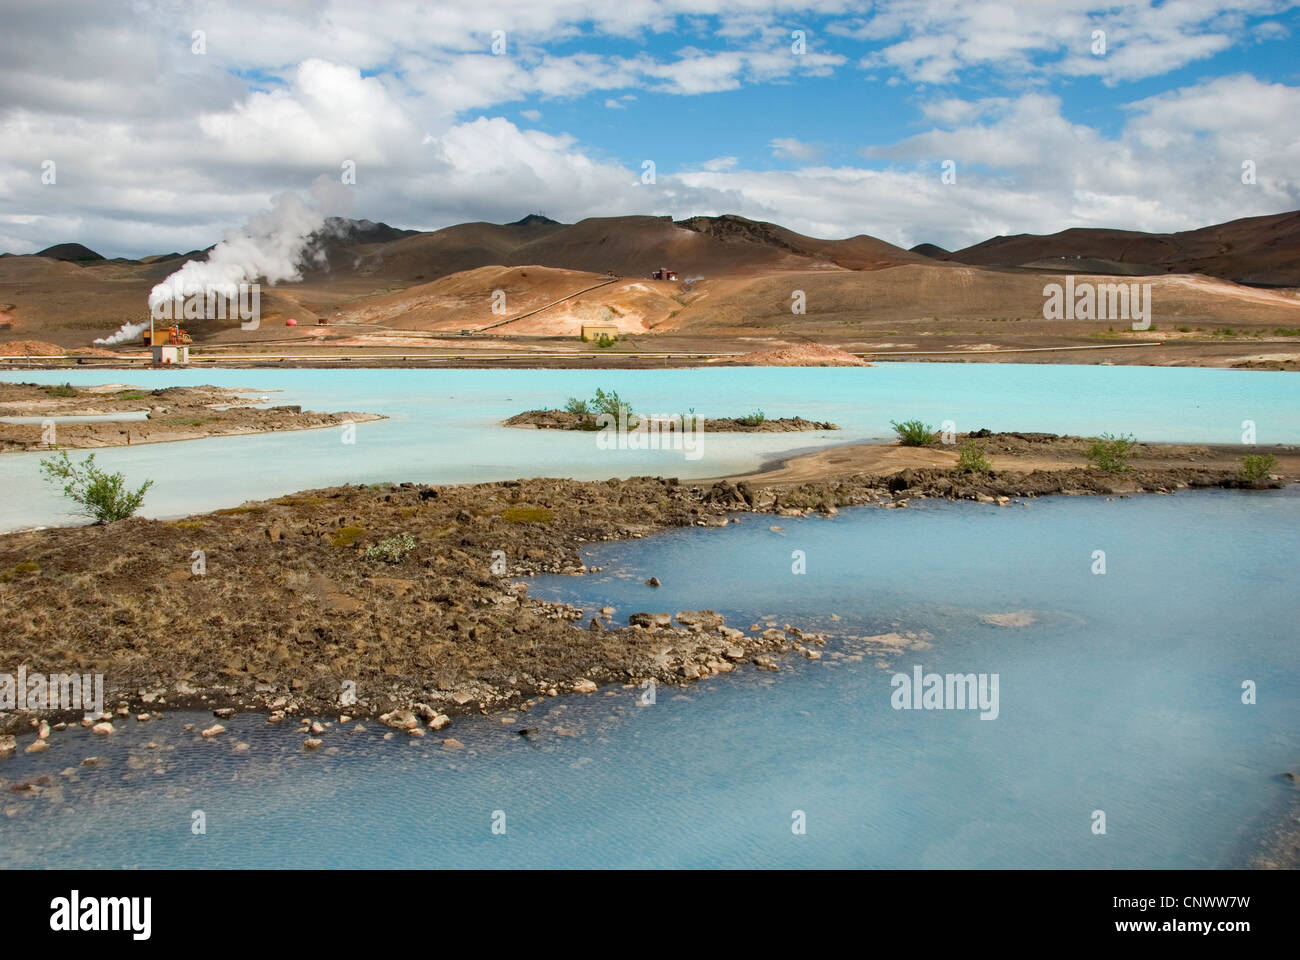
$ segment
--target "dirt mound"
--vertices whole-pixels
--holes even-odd
[[[809,342],[763,351],[754,352],[735,358],[733,362],[746,365],[781,366],[861,366],[868,367],[873,365],[852,354],[840,349]]]
[[[67,353],[67,349],[47,341],[30,340],[16,340],[0,343],[0,356],[61,356]]]
[[[0,343],[0,356],[35,356],[48,357],[69,355],[107,357],[116,357],[120,355],[114,351],[93,347],[79,347],[67,348],[45,341],[26,339]]]

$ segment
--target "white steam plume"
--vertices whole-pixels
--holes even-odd
[[[164,300],[212,291],[230,299],[237,297],[237,284],[254,282],[264,278],[269,284],[300,279],[300,261],[309,238],[323,227],[327,218],[351,196],[338,181],[322,175],[312,184],[310,201],[305,201],[296,193],[286,192],[275,197],[270,211],[252,217],[242,231],[230,233],[210,251],[206,261],[190,261],[152,289],[149,299],[150,309]]]
[[[147,322],[139,323],[126,322],[120,329],[110,336],[93,340],[94,344],[101,345],[111,345],[134,340],[140,336],[149,325]]]
[[[238,295],[238,284],[264,280],[269,284],[299,280],[301,261],[310,238],[324,226],[327,218],[347,211],[351,194],[335,179],[322,175],[313,182],[307,201],[293,191],[276,195],[270,210],[252,217],[241,230],[231,231],[208,252],[207,260],[190,260],[151,290],[148,302],[151,311],[164,302],[191,296],[215,294],[233,301]],[[127,323],[116,333],[94,342],[100,344],[118,343],[138,337],[149,323]]]

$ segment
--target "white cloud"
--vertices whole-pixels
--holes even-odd
[[[910,81],[931,84],[955,83],[971,68],[987,68],[1017,78],[1052,75],[1097,76],[1110,83],[1156,76],[1204,59],[1250,37],[1247,18],[1269,16],[1298,6],[1295,0],[1191,0],[1161,3],[1156,0],[1127,0],[1101,8],[1092,0],[1003,0],[965,4],[942,0],[877,0],[868,16],[840,21],[828,28],[832,35],[883,44],[860,60],[862,68],[897,70]],[[1106,53],[1100,56],[1093,53],[1093,31],[1105,31]],[[1281,34],[1268,28],[1254,36],[1275,38]]]
[[[702,164],[702,169],[712,172],[716,172],[734,169],[739,165],[739,159],[734,156],[724,156],[711,159]]]
[[[816,144],[806,143],[794,138],[775,138],[769,142],[769,147],[777,158],[809,162],[819,160],[824,153],[823,149]]]
[[[631,0],[612,6],[589,0],[493,0],[471,7],[410,2],[357,4],[328,0],[273,6],[213,1],[189,6],[158,0],[122,6],[69,0],[72,7],[11,3],[0,50],[0,248],[30,252],[58,241],[79,240],[109,255],[183,251],[210,244],[286,189],[303,189],[322,173],[337,177],[344,160],[357,163],[356,215],[425,229],[465,220],[512,220],[540,206],[559,219],[625,214],[741,213],[828,237],[868,232],[907,246],[926,239],[953,248],[1002,232],[1052,231],[1074,223],[1163,230],[1300,207],[1300,142],[1294,134],[1300,88],[1240,74],[1144,96],[1119,112],[1119,132],[1069,120],[1045,83],[973,97],[950,89],[920,101],[918,118],[931,129],[868,149],[869,168],[824,166],[819,145],[765,128],[761,110],[751,119],[755,141],[797,169],[752,171],[714,143],[692,158],[689,123],[708,123],[711,96],[755,84],[782,84],[834,74],[860,39],[880,48],[864,58],[885,83],[947,82],[975,66],[1035,78],[1093,73],[1110,83],[1196,61],[1226,42],[1272,42],[1286,27],[1250,21],[1298,4],[1277,0],[1235,2],[1119,3],[1102,17],[1080,0],[955,5],[937,0],[877,0],[869,17],[810,34],[807,54],[792,54],[789,33],[807,13],[791,4],[741,0]],[[589,143],[516,125],[499,115],[511,106],[581,97],[614,110],[641,95],[683,96],[683,130],[672,130],[680,170],[661,163],[654,186],[618,159],[621,143]],[[1104,23],[1111,53],[1095,59],[1086,46],[1094,23]],[[958,163],[958,184],[941,185],[938,166],[946,158]],[[593,37],[628,37],[625,46],[577,50]],[[1255,162],[1259,182],[1248,188],[1238,180],[1242,160]],[[191,54],[191,30],[206,29],[207,54]],[[849,14],[863,5],[829,0],[818,11]],[[508,33],[506,56],[489,51],[494,28]],[[41,184],[41,163],[58,161],[58,184]],[[529,125],[543,118],[535,106],[517,113]],[[831,134],[839,142],[857,134],[847,125]]]

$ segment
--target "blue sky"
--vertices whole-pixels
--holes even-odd
[[[927,240],[956,248],[999,233],[1050,232],[1075,225],[1170,231],[1300,207],[1300,0],[1137,0],[1101,6],[1077,0],[825,0],[813,9],[773,0],[485,0],[468,7],[399,0],[293,0],[272,6],[247,0],[145,0],[129,6],[74,0],[60,6],[12,0],[0,46],[0,248],[22,253],[74,238],[110,255],[204,247],[290,191],[302,194],[349,162],[358,173],[328,210],[425,230],[467,220],[509,221],[536,210],[566,222],[592,216],[738,213],[826,238],[866,233],[907,246]],[[645,160],[655,162],[655,183],[640,182]],[[939,179],[945,160],[955,165],[955,183]],[[805,31],[806,49],[792,51],[793,30]],[[47,161],[57,165],[57,183],[41,179]],[[1094,30],[1105,30],[1105,52],[1094,52]],[[494,30],[504,32],[504,50],[492,52]]]

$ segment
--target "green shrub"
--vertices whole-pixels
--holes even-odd
[[[53,397],[73,397],[77,395],[77,391],[68,383],[50,386],[45,388],[47,395]]]
[[[589,407],[588,401],[570,397],[567,401],[564,408],[569,413],[585,416],[589,415],[591,411]]]
[[[1093,466],[1105,472],[1116,473],[1125,472],[1128,468],[1128,462],[1137,444],[1136,439],[1131,435],[1114,435],[1106,433],[1089,445],[1086,455]]]
[[[625,408],[629,417],[632,412],[631,405],[623,401],[617,392],[611,391],[607,393],[598,387],[595,394],[589,405],[595,412],[609,414],[617,417],[621,406]]]
[[[959,449],[959,457],[956,469],[962,473],[975,473],[986,474],[992,471],[992,466],[986,455],[986,446],[967,439]]]
[[[757,409],[748,415],[737,419],[743,425],[754,427],[759,426],[767,420],[765,414],[761,409]]]
[[[605,334],[601,334],[596,342],[596,346],[599,348],[608,348],[615,345],[617,338]]]
[[[904,446],[927,446],[936,440],[937,434],[933,427],[919,420],[910,420],[900,423],[891,421],[891,425],[897,434],[900,444]]]
[[[367,548],[365,558],[371,561],[380,561],[392,564],[400,563],[415,547],[415,541],[411,536],[403,534],[386,538]]]
[[[60,450],[57,455],[40,460],[41,469],[48,481],[62,484],[64,495],[79,505],[83,513],[99,524],[106,524],[130,517],[138,510],[147,491],[153,484],[154,480],[146,480],[136,491],[127,490],[122,472],[108,474],[94,466],[95,454],[90,454],[81,464],[73,464],[65,451]]]
[[[1239,475],[1242,480],[1250,482],[1257,482],[1268,478],[1277,467],[1278,461],[1274,455],[1247,455],[1242,458],[1242,465]]]

